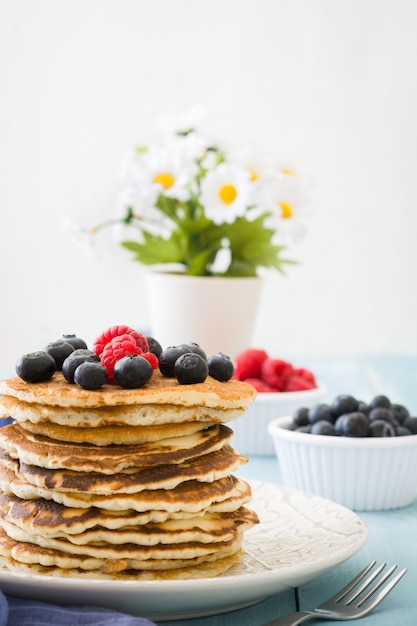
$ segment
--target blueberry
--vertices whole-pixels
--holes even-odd
[[[225,382],[231,379],[233,375],[234,371],[234,366],[232,361],[229,356],[223,354],[223,353],[219,353],[212,356],[207,360],[209,371],[209,375],[215,379],[221,382]]]
[[[87,390],[96,390],[103,386],[107,381],[107,370],[101,363],[93,361],[85,361],[76,368],[74,375],[74,382],[80,387]]]
[[[357,411],[364,413],[366,415],[368,415],[370,411],[369,405],[363,401],[358,401],[358,404]]]
[[[61,371],[64,360],[74,351],[74,347],[69,343],[62,340],[58,340],[53,342],[48,343],[44,350],[54,358],[56,365],[56,370]]]
[[[336,421],[335,426],[336,434],[343,436],[354,437],[366,437],[368,433],[369,423],[368,418],[365,414],[358,412],[352,412],[352,413],[341,415]]]
[[[396,427],[395,425],[395,430],[396,436],[408,436],[413,434],[409,429],[402,425],[397,425]]]
[[[310,424],[306,424],[308,425],[301,426],[296,428],[295,431],[298,432],[310,434],[311,433],[312,425]]]
[[[391,407],[391,410],[393,414],[395,420],[400,424],[404,424],[405,420],[410,416],[409,410],[404,406],[400,404],[394,403],[393,403]]]
[[[370,409],[377,408],[386,408],[390,409],[391,407],[391,402],[387,396],[383,395],[376,395],[369,404]]]
[[[159,358],[163,350],[161,345],[160,344],[155,338],[148,336],[147,335],[146,339],[148,343],[149,351],[150,352],[154,354]]]
[[[187,342],[187,343],[183,345],[188,348],[188,352],[190,352],[198,354],[204,358],[206,360],[207,360],[207,356],[206,352],[202,349],[198,343],[192,342]]]
[[[376,407],[371,410],[368,417],[370,422],[377,420],[383,420],[387,422],[394,423],[393,414],[390,409],[382,407]]]
[[[194,384],[204,382],[208,376],[209,370],[207,362],[200,354],[194,353],[185,353],[178,358],[175,362],[174,368],[175,376],[180,384]]]
[[[74,381],[74,373],[78,366],[87,361],[92,362],[100,362],[99,356],[95,352],[85,349],[76,349],[67,357],[63,363],[62,368],[62,373],[67,381],[72,384]]]
[[[334,416],[337,417],[341,415],[346,413],[350,413],[358,410],[358,400],[351,395],[347,394],[337,396],[331,405],[331,410]]]
[[[159,358],[159,367],[160,371],[164,376],[169,377],[175,377],[174,365],[177,359],[183,354],[190,353],[190,349],[184,344],[176,346],[170,346],[165,349],[161,354]]]
[[[301,407],[295,411],[293,415],[293,421],[295,425],[299,427],[302,426],[309,424],[309,417],[308,419],[309,409],[306,407]]]
[[[78,337],[74,334],[65,334],[62,336],[62,340],[70,344],[75,348],[73,349],[87,349],[87,344],[83,339]]]
[[[374,437],[394,437],[396,434],[394,427],[390,422],[382,419],[376,419],[369,424],[369,436]]]
[[[411,431],[412,434],[417,434],[417,417],[408,417],[405,421],[403,425],[406,428]]]
[[[17,375],[26,382],[33,383],[43,382],[51,379],[56,370],[56,365],[55,360],[51,355],[44,351],[35,351],[37,352],[28,353],[22,356],[17,362],[15,367]]]
[[[313,406],[309,408],[308,413],[308,417],[309,423],[313,424],[314,423],[321,420],[325,420],[330,422],[334,422],[334,417],[330,407],[328,404],[323,403],[319,404]]]
[[[336,434],[335,428],[333,424],[326,420],[320,420],[311,425],[311,434],[320,435],[333,436],[337,435]]]
[[[152,375],[153,369],[149,362],[139,355],[129,355],[122,358],[116,362],[113,373],[115,381],[122,387],[132,389],[142,387],[148,382]]]

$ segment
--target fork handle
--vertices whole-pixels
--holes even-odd
[[[269,622],[264,624],[263,626],[296,626],[307,620],[318,616],[311,612],[295,612],[286,616],[279,618],[273,620]]]

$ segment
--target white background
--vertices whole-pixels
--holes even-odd
[[[112,214],[119,185],[117,175],[120,162],[129,146],[146,141],[159,114],[182,114],[198,103],[207,106],[206,124],[213,134],[229,142],[254,144],[308,172],[313,179],[316,213],[306,239],[293,254],[302,262],[284,277],[275,274],[267,279],[252,345],[267,348],[273,355],[306,354],[417,353],[417,36],[417,2],[413,0],[0,0],[0,299],[0,373],[9,369],[21,353],[34,350],[65,333],[75,332],[89,340],[109,325],[124,323],[145,327],[149,325],[143,270],[109,239],[101,242],[99,261],[86,258],[61,227],[66,217],[89,226]]]

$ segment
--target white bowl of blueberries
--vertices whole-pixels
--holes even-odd
[[[336,396],[333,402],[316,404],[310,407],[299,407],[291,416],[278,418],[272,421],[268,427],[279,462],[284,484],[291,487],[321,496],[355,510],[372,511],[394,509],[412,504],[417,495],[417,417],[413,417],[405,406],[393,402],[385,395],[375,396],[367,405],[348,394]]]

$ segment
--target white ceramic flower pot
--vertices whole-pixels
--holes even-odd
[[[262,279],[257,277],[247,278],[198,277],[158,272],[150,272],[147,276],[147,290],[150,319],[150,329],[153,337],[159,341],[163,348],[191,341],[198,343],[206,351],[207,357],[220,351],[233,358],[240,352],[250,346],[262,285]]]

